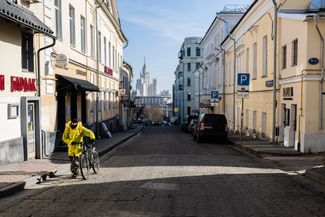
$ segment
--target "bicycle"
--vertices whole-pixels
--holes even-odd
[[[84,142],[83,145],[83,150],[82,154],[78,157],[74,157],[73,162],[71,165],[71,173],[72,171],[74,177],[76,177],[79,173],[79,168],[83,180],[87,180],[89,178],[89,174],[90,166],[93,170],[94,174],[98,174],[100,165],[99,155],[93,146],[94,143],[89,143]]]

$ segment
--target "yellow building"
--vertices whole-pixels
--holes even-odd
[[[325,9],[325,1],[301,1],[293,10],[292,6],[296,1],[289,0],[281,7],[279,15],[281,21],[279,26],[281,33],[279,36],[280,52],[280,83],[281,87],[279,103],[280,113],[280,138],[283,138],[285,146],[292,147],[305,153],[312,152],[320,152],[325,151],[325,129],[324,115],[325,111],[324,106],[324,86],[323,82],[324,74],[324,63],[324,54],[322,50],[321,38],[325,38],[325,23],[324,16],[319,12]]]
[[[225,104],[226,114],[228,121],[228,127],[232,130],[236,132],[240,131],[241,127],[241,122],[242,100],[237,95],[237,73],[249,73],[250,77],[249,94],[248,98],[243,100],[243,132],[250,136],[268,139],[272,137],[272,128],[273,98],[272,85],[268,85],[273,82],[273,22],[273,3],[269,0],[260,0],[253,3],[222,44],[226,51],[225,70],[226,68],[225,79]]]

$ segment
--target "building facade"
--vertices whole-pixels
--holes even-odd
[[[119,94],[120,74],[123,64],[123,49],[127,40],[121,29],[117,6],[115,0],[100,1],[88,0],[82,2],[75,0],[64,1],[60,0],[53,1],[42,1],[42,10],[36,14],[54,31],[57,41],[54,47],[41,53],[40,59],[41,87],[41,108],[42,118],[41,122],[45,154],[50,154],[55,148],[61,144],[61,136],[67,121],[74,117],[95,131],[98,138],[100,122],[104,122],[108,125],[108,129],[113,132],[119,129]],[[51,42],[47,38],[43,38],[40,43],[45,46]]]
[[[204,52],[204,59],[202,67],[199,68],[196,73],[196,77],[200,77],[200,84],[194,88],[200,92],[197,91],[196,95],[200,94],[200,99],[203,106],[201,110],[207,113],[213,112],[211,113],[223,114],[225,113],[224,94],[224,73],[225,69],[224,64],[224,57],[225,53],[223,48],[220,46],[222,41],[226,38],[232,28],[234,27],[245,12],[248,6],[242,5],[232,5],[228,6],[225,6],[223,10],[217,13],[215,18],[204,36],[200,44],[201,47]],[[217,100],[211,101],[211,91],[217,91],[219,96]]]
[[[199,103],[197,95],[196,97],[195,83],[198,78],[195,75],[195,73],[202,63],[203,59],[203,52],[199,45],[202,39],[201,37],[189,37],[184,39],[184,41],[180,49],[179,56],[179,63],[175,71],[175,85],[176,89],[175,96],[175,101],[177,105],[179,120],[183,121],[186,116],[193,114],[197,114],[199,109]]]
[[[40,50],[39,42],[46,36],[50,37],[52,42],[55,41],[52,30],[47,26],[31,12],[31,9],[40,11],[41,7],[24,5],[19,2],[13,1],[0,1],[0,58],[2,62],[0,66],[0,120],[1,124],[0,129],[2,133],[0,135],[0,165],[27,160],[34,158],[41,158],[43,150],[41,139],[41,101],[38,92],[40,87],[38,82],[39,80],[39,72],[37,66],[38,61],[36,53]]]

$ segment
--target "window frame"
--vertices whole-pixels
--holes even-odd
[[[187,63],[187,71],[190,72],[191,70],[191,63]]]
[[[97,37],[98,43],[98,48],[97,46],[98,52],[98,59],[101,63],[102,61],[102,55],[101,50],[102,52],[101,46],[102,48],[101,43],[101,31],[98,31],[98,36],[97,34],[98,39]]]
[[[190,57],[191,55],[191,47],[187,47],[187,51],[186,54],[187,52],[187,57]]]
[[[85,53],[86,51],[86,28],[85,30],[86,26],[86,22],[85,17],[81,15],[80,18],[80,37],[81,35],[80,42],[80,49],[82,53]]]
[[[76,46],[76,36],[75,32],[76,34],[75,27],[75,9],[70,3],[69,5],[69,23],[70,39],[70,45],[74,47]]]
[[[55,28],[56,32],[55,32],[57,39],[62,40],[62,1],[60,0],[56,0],[54,1],[55,15]]]
[[[201,56],[201,50],[198,46],[196,49],[196,56],[199,57]]]
[[[32,72],[34,72],[35,67],[34,64],[34,42],[33,37],[34,37],[32,33],[24,31],[22,31],[21,34],[21,66],[23,71]]]
[[[257,79],[257,43],[256,41],[253,45],[253,72],[252,79]]]
[[[298,41],[298,39],[296,39],[292,41],[292,66],[297,66],[298,64],[298,44],[299,46]]]
[[[266,34],[263,38],[262,51],[262,60],[263,58],[262,65],[263,63],[262,70],[262,77],[267,77],[268,73],[268,38]]]
[[[281,51],[282,58],[281,59],[281,67],[282,69],[286,69],[287,67],[287,45],[283,45],[285,46],[282,46]]]
[[[95,41],[94,43],[95,36],[94,31],[94,27],[91,23],[90,26],[90,44],[91,48],[90,51],[90,55],[93,59],[95,56]]]

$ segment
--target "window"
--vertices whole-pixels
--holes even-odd
[[[69,15],[70,31],[70,44],[73,46],[75,46],[75,10],[70,4],[69,6]]]
[[[98,60],[101,61],[102,61],[101,48],[102,47],[101,44],[101,33],[102,32],[98,31],[98,48],[97,46],[98,52]]]
[[[196,64],[196,69],[199,69],[200,65],[200,63],[198,61]]]
[[[261,137],[264,138],[266,137],[265,132],[266,134],[266,128],[267,124],[266,126],[267,122],[267,113],[263,112],[262,115],[262,126],[261,124],[262,128]]]
[[[90,48],[91,53],[91,57],[95,57],[94,41],[94,29],[93,25],[90,25],[90,44],[91,50]]]
[[[282,47],[282,69],[286,69],[287,65],[287,46],[286,45]]]
[[[187,101],[191,101],[191,93],[187,93]]]
[[[187,115],[190,115],[191,113],[191,107],[189,105],[187,108]]]
[[[290,126],[290,109],[285,109],[285,115],[284,126]]]
[[[256,127],[257,121],[257,111],[253,111],[253,131],[254,135],[256,132],[256,129],[257,125]]]
[[[25,32],[23,32],[22,35],[22,47],[21,45],[22,51],[21,49],[22,55],[22,68],[29,71],[29,72],[33,72],[34,70],[34,64],[33,45],[33,34]]]
[[[62,39],[62,15],[61,0],[56,0],[54,1],[55,11],[55,21],[56,35],[58,39]]]
[[[191,48],[189,46],[187,49],[187,56],[190,57],[191,55]]]
[[[267,76],[268,63],[267,59],[268,49],[268,43],[267,36],[264,36],[263,39],[263,54],[262,52],[263,56],[263,63],[262,76],[265,77]]]
[[[298,63],[298,39],[297,39],[293,41],[292,44],[292,66],[296,66]]]
[[[189,76],[187,79],[187,86],[191,86],[191,78]]]
[[[112,68],[115,69],[115,48],[113,44],[112,51],[112,65],[113,63]]]
[[[257,77],[257,43],[254,43],[253,46],[253,79],[256,79]]]
[[[249,66],[249,48],[247,48],[246,51],[246,73],[250,73]]]
[[[81,47],[81,52],[83,52],[84,54],[85,50],[85,19],[82,15],[80,18],[80,33],[81,39],[80,37]]]
[[[201,56],[201,51],[199,47],[197,47],[196,50],[196,55],[197,57]]]
[[[187,71],[191,71],[191,63],[187,63]]]
[[[109,42],[109,49],[108,53],[109,63],[109,67],[111,67],[111,42]]]
[[[104,38],[104,62],[106,66],[107,64],[107,40],[105,36]]]

